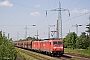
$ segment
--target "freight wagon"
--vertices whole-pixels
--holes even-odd
[[[31,40],[19,42],[14,42],[14,44],[15,46],[27,49],[33,50],[38,52],[42,52],[46,54],[53,55],[60,55],[64,54],[64,45],[62,40],[55,40],[49,39],[51,40],[43,40],[33,41]]]

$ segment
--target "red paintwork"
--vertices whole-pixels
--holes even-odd
[[[37,50],[38,50],[38,41],[33,41],[32,44],[32,49]]]
[[[53,42],[58,41],[62,42],[62,40],[51,40],[52,44],[51,42],[51,51],[64,51],[64,47],[63,44],[59,45],[53,45]]]
[[[15,46],[29,49],[40,51],[53,53],[54,52],[62,52],[63,55],[64,51],[63,43],[60,45],[54,45],[53,42],[62,42],[62,40],[49,40],[39,41],[35,41],[27,40],[29,41],[16,42],[14,42]]]
[[[45,42],[47,41],[41,41],[40,44],[41,42],[40,47],[41,47],[40,50],[43,51],[49,51],[50,49],[50,42],[49,41]]]
[[[40,47],[41,46],[40,50],[43,51],[51,52],[54,51],[63,51],[64,49],[63,47],[62,49],[63,45],[64,44],[60,45],[53,45],[53,42],[58,41],[62,42],[62,40],[51,40],[47,41],[41,41]]]

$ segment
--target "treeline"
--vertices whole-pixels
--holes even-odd
[[[0,60],[16,60],[17,54],[17,53],[13,44],[12,43],[12,39],[11,38],[9,39],[5,36],[2,35],[2,31],[0,31]]]
[[[90,48],[90,35],[89,35],[84,32],[82,32],[80,36],[76,36],[78,35],[74,32],[70,32],[72,33],[68,33],[68,36],[67,34],[66,38],[63,39],[65,49],[66,48],[71,48],[76,49],[74,48],[82,49],[86,49]]]
[[[33,40],[38,40],[34,37],[28,37],[25,39],[21,39],[18,41],[22,41]]]
[[[63,39],[64,43],[64,47],[67,48],[71,48],[75,49],[73,48],[84,49],[90,49],[90,23],[87,25],[86,26],[87,29],[86,32],[82,32],[80,36],[76,36],[78,35],[74,32],[68,33],[66,37]],[[86,34],[87,31],[88,34]]]

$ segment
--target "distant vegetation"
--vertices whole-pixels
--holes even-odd
[[[2,31],[0,31],[0,60],[16,60],[16,57],[17,53],[15,49],[13,44],[12,43],[12,39],[7,39],[7,37],[2,35]]]
[[[80,36],[76,36],[78,35],[74,32],[68,33],[68,35],[63,39],[64,43],[64,47],[67,48],[80,49],[86,49],[90,50],[90,24],[86,25],[89,26],[86,28],[88,28],[86,32],[82,32]],[[88,34],[85,33],[88,32]]]
[[[38,40],[34,37],[28,37],[25,39],[21,39],[18,41],[22,41],[33,40]]]
[[[65,48],[65,52],[71,53],[75,53],[80,54],[86,56],[90,56],[90,49],[89,51],[90,47],[89,49],[77,49]]]

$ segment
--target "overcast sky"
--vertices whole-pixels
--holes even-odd
[[[17,38],[20,39],[25,38],[25,29],[24,29],[26,26],[30,29],[27,29],[27,36],[35,37],[35,36],[37,32],[38,29],[39,37],[40,38],[48,38],[48,25],[56,25],[56,21],[58,18],[58,12],[56,11],[50,11],[53,9],[57,9],[59,6],[59,1],[61,2],[61,7],[65,9],[68,9],[70,12],[70,18],[67,12],[63,11],[62,11],[61,15],[62,13],[62,18],[63,30],[62,28],[63,32],[63,37],[65,37],[69,31],[70,28],[70,32],[76,32],[76,27],[75,27],[71,25],[82,24],[82,26],[80,27],[78,27],[78,35],[79,35],[86,30],[85,25],[89,23],[89,18],[88,20],[90,13],[90,0],[4,0],[0,0],[0,30],[4,31],[7,37],[8,32],[9,34],[10,32],[10,37],[11,37],[16,40]],[[51,31],[56,29],[57,28],[51,27]],[[47,18],[46,15],[46,9],[47,11]],[[34,24],[37,26],[32,26]]]

